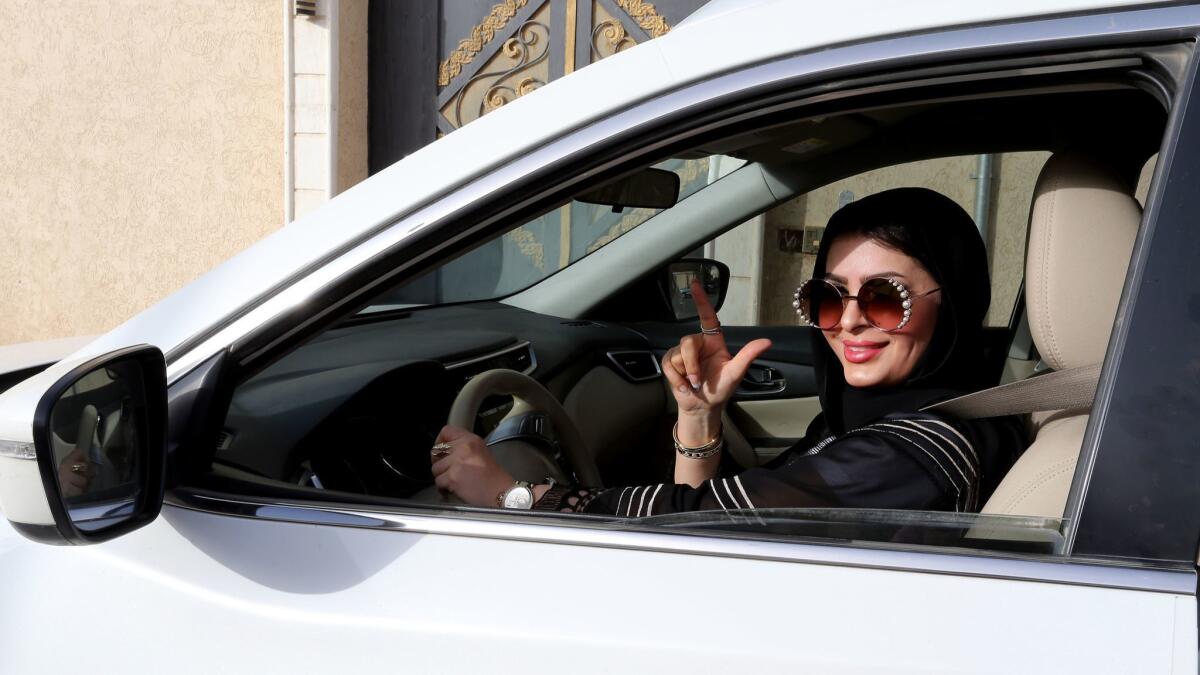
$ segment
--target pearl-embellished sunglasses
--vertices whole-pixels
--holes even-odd
[[[854,299],[867,321],[874,327],[886,332],[901,330],[910,321],[912,301],[941,290],[937,288],[918,294],[911,293],[901,282],[880,276],[864,282],[856,295],[849,295],[845,290],[825,279],[809,279],[794,292],[793,307],[803,323],[825,330],[834,329],[840,322],[847,302]]]

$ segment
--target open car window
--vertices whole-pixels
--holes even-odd
[[[377,509],[448,509],[431,489],[428,451],[462,387],[487,370],[499,367],[527,373],[563,402],[594,454],[605,485],[643,484],[671,480],[670,422],[674,414],[656,364],[673,331],[694,330],[694,321],[677,321],[654,282],[668,265],[684,257],[706,257],[706,244],[737,233],[749,219],[806,207],[816,215],[799,219],[799,240],[775,227],[719,252],[737,278],[736,264],[757,255],[761,267],[755,303],[775,307],[804,274],[805,229],[834,210],[847,191],[859,196],[916,180],[913,166],[937,168],[989,153],[1011,168],[1024,165],[1018,180],[993,186],[991,216],[1005,228],[991,231],[994,301],[989,320],[1002,355],[1019,342],[1014,321],[1023,280],[1025,229],[1033,181],[1046,158],[1071,147],[1110,150],[1117,121],[1134,176],[1158,147],[1167,119],[1160,101],[1127,83],[1102,81],[944,97],[920,98],[786,119],[771,116],[639,165],[670,169],[681,177],[680,201],[671,209],[625,211],[573,201],[506,225],[503,232],[374,298],[367,307],[405,309],[349,317],[242,381],[234,392],[215,456],[213,483],[224,489],[263,490],[295,498],[367,504]],[[746,512],[703,512],[639,519],[579,517],[579,522],[621,529],[717,533],[724,535],[1052,554],[1063,553],[1064,521],[1058,516],[950,513],[861,509],[776,509]],[[562,458],[553,432],[542,434],[546,421],[497,395],[481,402],[474,429],[483,436],[503,429],[505,441],[525,441],[530,480]],[[776,402],[733,421],[744,437],[760,433],[780,453],[797,434],[771,433],[788,408],[813,391],[754,402]],[[744,323],[773,329],[796,373],[812,367],[799,343],[808,344],[807,329],[784,320]],[[601,301],[561,314],[562,299],[594,293],[603,288]],[[521,304],[493,301],[526,288],[553,290]],[[542,516],[560,524],[576,517],[554,514]],[[1099,108],[1115,113],[1103,118],[1087,113]],[[742,467],[766,463],[750,454]]]

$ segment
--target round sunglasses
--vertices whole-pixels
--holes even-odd
[[[803,323],[825,330],[834,329],[840,323],[847,301],[855,300],[868,323],[885,332],[893,332],[901,329],[910,321],[912,300],[942,290],[937,288],[918,294],[911,293],[901,282],[888,278],[880,277],[866,280],[860,288],[857,295],[849,295],[844,289],[824,279],[810,279],[800,286],[793,295],[793,307]]]

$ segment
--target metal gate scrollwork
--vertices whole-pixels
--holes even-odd
[[[458,29],[465,35],[440,63],[438,69],[437,124],[439,134],[446,134],[570,72],[668,32],[671,24],[653,3],[642,0],[505,0],[496,4],[468,30]],[[685,15],[701,3],[696,0],[660,0],[659,4],[671,3],[677,14]],[[447,21],[447,39],[454,31],[453,21]]]

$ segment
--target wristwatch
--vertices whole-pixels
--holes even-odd
[[[499,493],[497,501],[499,507],[507,509],[530,510],[534,504],[533,484],[529,482],[517,480],[513,486]]]

